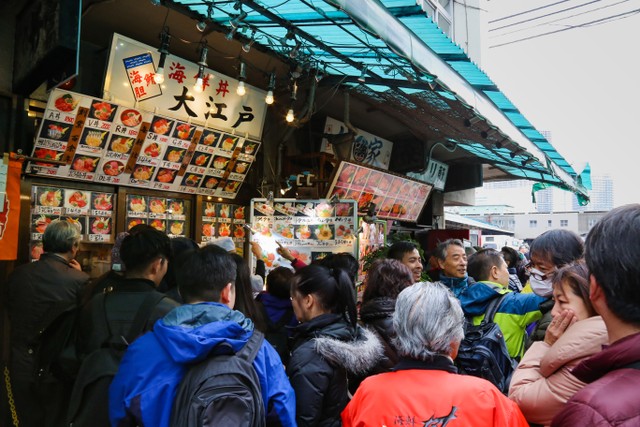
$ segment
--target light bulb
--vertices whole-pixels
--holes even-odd
[[[154,79],[155,83],[160,84],[162,84],[163,83],[165,79],[164,75],[164,71],[162,67],[158,67],[154,76]]]
[[[272,90],[269,90],[266,95],[265,99],[265,103],[268,105],[270,105],[274,103],[274,95]]]
[[[246,90],[244,81],[240,81],[238,84],[237,89],[237,95],[242,96],[243,96],[246,94]]]
[[[290,108],[287,113],[285,120],[290,123],[294,121],[294,112],[292,108]]]
[[[194,86],[193,87],[194,91],[200,93],[203,91],[203,81],[202,77],[198,77]]]

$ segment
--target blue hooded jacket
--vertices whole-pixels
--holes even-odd
[[[177,388],[189,365],[202,361],[219,345],[232,347],[234,351],[239,351],[247,342],[253,332],[253,323],[242,314],[218,303],[186,304],[174,309],[156,323],[153,330],[139,338],[129,346],[121,362],[119,370],[110,387],[109,398],[109,413],[112,427],[141,425],[159,427],[169,427],[171,412]],[[271,408],[283,426],[295,426],[295,396],[278,354],[265,339],[254,361],[253,365],[259,378],[266,414]]]
[[[459,299],[465,315],[473,317],[474,324],[480,324],[491,301],[503,294],[507,294],[498,307],[493,320],[501,328],[510,356],[516,358],[521,358],[523,354],[526,335],[526,326],[542,317],[538,305],[547,299],[531,293],[515,293],[497,283],[482,281],[470,286],[460,294]]]

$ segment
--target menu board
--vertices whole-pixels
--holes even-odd
[[[242,249],[246,240],[247,231],[245,227],[246,219],[245,207],[239,205],[223,203],[219,203],[203,200],[201,216],[202,221],[201,236],[201,242],[204,243],[210,242],[221,237],[231,237],[235,243],[237,249]]]
[[[77,227],[82,240],[90,242],[113,242],[113,221],[115,209],[115,194],[111,193],[79,190],[75,189],[35,185],[32,187],[31,200],[30,244],[31,252],[31,260],[37,260],[42,252],[42,237],[47,226],[54,220],[59,219],[67,221]]]
[[[294,257],[307,264],[323,257],[330,253],[348,252],[357,257],[357,215],[356,202],[349,200],[333,203],[322,200],[305,200],[275,199],[272,206],[264,199],[252,199],[250,207],[250,224],[253,232],[251,240],[259,243],[263,251],[263,259],[268,270],[281,265],[290,266],[289,262],[276,253],[278,243],[287,248]]]
[[[194,194],[198,194],[231,199],[235,198],[255,158],[260,142],[148,112],[119,105],[103,100],[57,89],[51,93],[35,143],[32,157],[43,160],[30,162],[27,167],[27,172],[45,176]],[[65,163],[48,163],[47,159]]]
[[[126,230],[130,230],[133,227],[140,224],[147,224],[167,234],[171,237],[186,237],[187,233],[186,214],[191,202],[187,200],[179,198],[170,198],[151,196],[147,196],[132,194],[126,195]]]
[[[359,211],[366,210],[370,203],[374,203],[376,216],[383,219],[390,219],[411,222],[416,222],[424,206],[433,187],[432,185],[392,174],[385,171],[356,163],[343,161],[338,167],[328,192],[328,198],[335,195],[340,199],[348,199],[357,201]]]

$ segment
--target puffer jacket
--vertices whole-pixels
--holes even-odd
[[[589,384],[581,390],[567,403],[563,409],[552,421],[551,427],[588,426],[602,426],[635,427],[640,425],[640,395],[637,388],[640,383],[640,366],[630,367],[631,364],[640,362],[640,333],[635,333],[615,342],[590,358],[580,363],[572,372],[578,379]]]
[[[396,300],[388,297],[381,297],[372,299],[363,303],[360,309],[360,317],[363,324],[370,330],[376,333],[384,347],[384,352],[385,358],[379,361],[371,374],[375,374],[388,371],[398,362],[398,356],[395,348],[392,343],[392,339],[396,336],[393,326],[393,315],[395,311],[395,304]]]
[[[542,341],[534,343],[524,356],[513,375],[509,392],[509,397],[516,402],[529,422],[544,425],[549,425],[554,416],[559,412],[573,395],[585,386],[583,382],[577,379],[571,372],[580,362],[600,351],[607,342],[608,338],[606,327],[600,316],[595,316],[578,322],[568,328],[562,336],[551,346]]]
[[[373,333],[362,328],[355,329],[347,323],[342,315],[334,314],[323,314],[295,328],[295,340],[291,357],[287,372],[296,396],[296,419],[298,427],[313,426],[341,426],[340,414],[348,402],[348,375],[360,376],[371,369],[383,355],[382,346]]]
[[[543,341],[548,327],[552,320],[551,310],[552,310],[554,304],[554,300],[552,298],[548,298],[539,304],[539,309],[542,314],[542,318],[536,322],[529,336],[525,345],[525,350],[531,347],[534,342]]]

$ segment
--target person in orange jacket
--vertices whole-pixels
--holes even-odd
[[[397,337],[395,342],[401,359],[391,372],[373,376],[364,380],[341,415],[344,427],[385,426],[420,426],[529,427],[517,405],[506,397],[491,383],[478,377],[459,375],[453,363],[463,336],[464,315],[459,302],[445,286],[439,283],[421,282],[408,287],[399,294],[393,319]]]

